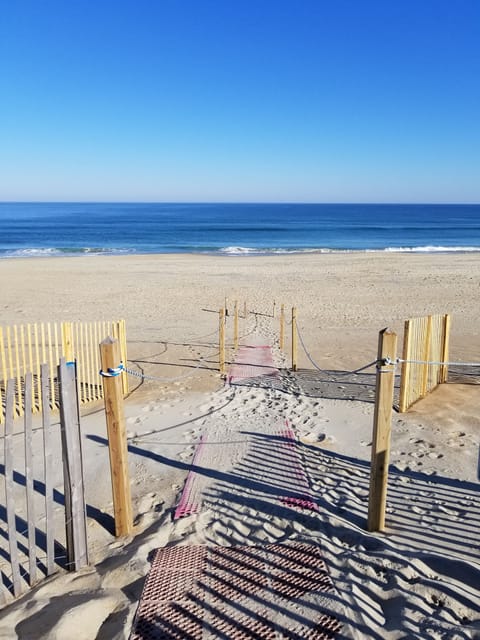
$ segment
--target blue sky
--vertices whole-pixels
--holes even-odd
[[[480,0],[403,0],[398,2],[365,0],[114,0],[0,0],[0,200],[394,202],[480,202]]]

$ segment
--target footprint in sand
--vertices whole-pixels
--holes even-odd
[[[329,486],[334,486],[338,483],[336,481],[331,478],[327,477],[326,477],[322,479],[322,484]]]
[[[422,508],[415,505],[410,510],[419,515],[423,515],[427,513],[427,510],[423,509]]]
[[[465,512],[458,511],[452,508],[450,508],[442,504],[441,504],[437,506],[437,511],[439,511],[447,515],[455,520],[459,519],[464,513]]]

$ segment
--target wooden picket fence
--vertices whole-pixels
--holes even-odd
[[[431,391],[440,384],[447,381],[448,375],[448,366],[439,363],[448,361],[449,350],[450,316],[446,315],[433,315],[407,320],[405,324],[402,360],[407,361],[402,363],[400,388],[399,411],[404,412],[415,402],[424,397]],[[434,364],[423,364],[430,361]]]
[[[42,414],[33,423],[34,375],[28,371],[25,376],[23,429],[15,421],[17,380],[7,380],[5,409],[1,411],[5,425],[4,434],[0,439],[4,482],[0,484],[0,518],[3,532],[0,538],[0,604],[4,604],[56,571],[58,566],[72,570],[80,569],[88,563],[86,518],[79,408],[75,364],[62,358],[56,377],[59,381],[60,429],[51,421],[50,396],[51,383],[48,364],[39,364]]]
[[[5,403],[6,383],[8,379],[16,379],[14,414],[18,417],[24,414],[24,383],[26,372],[33,373],[33,413],[42,412],[42,398],[40,376],[40,367],[42,362],[48,363],[50,384],[50,408],[59,408],[59,394],[57,376],[57,366],[62,356],[68,361],[76,361],[79,390],[79,401],[83,404],[95,401],[103,397],[103,389],[99,375],[100,366],[99,343],[109,335],[119,340],[123,363],[127,363],[127,353],[125,320],[118,321],[45,323],[0,327],[0,405]],[[123,392],[128,394],[128,376],[122,376]],[[0,411],[0,424],[2,419]]]

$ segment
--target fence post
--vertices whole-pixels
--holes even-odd
[[[292,323],[291,321],[292,329],[292,371],[296,372],[297,368],[297,350],[298,352],[297,343],[297,311],[296,307],[292,307]]]
[[[385,524],[385,515],[390,447],[391,423],[395,375],[395,364],[397,341],[397,335],[386,328],[379,333],[375,404],[372,444],[370,483],[368,517],[368,531],[383,531]],[[385,364],[388,357],[392,363]]]
[[[442,351],[441,349],[442,356],[441,358],[442,362],[448,362],[449,356],[449,345],[450,333],[451,317],[449,314],[445,314],[443,322],[443,338]],[[448,379],[448,365],[444,364],[446,365],[442,365],[441,370],[440,382],[445,383]]]
[[[60,414],[64,476],[65,512],[67,551],[67,565],[69,570],[77,570],[88,564],[85,499],[79,410],[76,374],[76,364],[72,362],[67,363],[65,358],[61,358],[58,370],[58,375],[60,386]]]
[[[238,331],[238,301],[235,301],[234,306],[234,347],[235,353],[238,349],[238,344],[239,340]]]
[[[102,376],[110,460],[115,528],[116,537],[128,535],[132,532],[133,525],[130,483],[128,464],[128,454],[123,399],[122,383],[119,375],[110,377]],[[117,339],[108,337],[100,343],[100,351],[102,371],[106,372],[110,369],[117,369],[121,361],[120,347]]]
[[[225,375],[225,309],[221,308],[219,311],[219,365],[220,375],[223,376]]]
[[[280,350],[284,350],[284,331],[285,315],[284,304],[281,305],[280,314],[280,325],[279,342],[279,346]]]
[[[248,302],[244,301],[244,311],[243,316],[245,320],[247,317],[247,303]]]

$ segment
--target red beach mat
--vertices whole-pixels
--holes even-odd
[[[263,546],[212,547],[200,546],[180,546],[158,549],[155,553],[133,624],[130,640],[199,640],[214,639],[245,640],[249,639],[266,640],[288,639],[333,640],[343,627],[335,615],[340,611],[336,594],[318,545],[294,542],[287,544],[271,544]]]
[[[294,431],[290,427],[287,420],[285,428],[277,433],[284,440],[281,444],[282,450],[282,456],[285,460],[288,472],[294,475],[298,489],[303,493],[302,497],[285,495],[280,497],[280,501],[284,504],[288,506],[310,509],[318,512],[318,506],[314,500],[310,488],[308,478],[304,470],[301,458],[297,448],[297,442]]]
[[[240,347],[236,355],[234,364],[231,365],[227,378],[228,383],[233,384],[239,381],[278,375],[278,370],[274,364],[271,347],[267,345],[255,346],[245,345]]]

